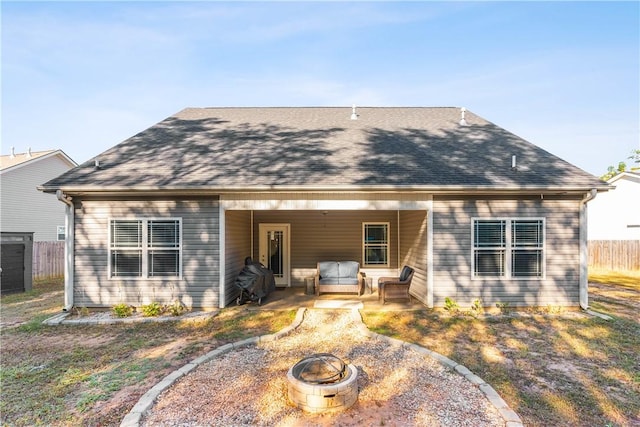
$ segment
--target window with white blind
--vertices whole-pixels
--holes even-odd
[[[473,276],[478,278],[487,277],[537,278],[544,277],[544,219],[539,218],[501,219],[472,219],[472,266]]]
[[[389,263],[389,223],[363,223],[363,258],[364,266],[384,267],[388,267]]]
[[[114,219],[110,220],[109,237],[109,277],[132,278],[181,277],[181,250],[182,246],[181,219],[177,218],[159,219]]]

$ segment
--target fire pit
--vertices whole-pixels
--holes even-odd
[[[348,408],[356,402],[358,396],[357,369],[352,364],[346,365],[340,358],[328,353],[319,353],[304,358],[290,368],[287,374],[289,400],[296,406],[308,412],[314,413],[338,411]]]

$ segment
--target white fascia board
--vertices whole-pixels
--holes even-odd
[[[303,199],[289,200],[269,199],[271,200],[254,200],[250,199],[236,200],[225,200],[223,196],[219,202],[228,210],[431,210],[433,204],[432,200],[417,200],[413,201],[401,200],[307,200]]]
[[[59,156],[64,162],[68,163],[70,169],[79,165],[69,157],[61,150],[57,150],[46,154],[32,158],[23,162],[14,165],[0,170],[0,174],[2,174],[20,169],[20,168],[33,165],[40,161],[47,159],[54,156]]]
[[[475,187],[453,186],[442,187],[422,186],[406,187],[378,186],[374,187],[354,186],[317,187],[289,186],[221,187],[210,186],[204,187],[162,186],[164,187],[144,186],[131,187],[123,186],[112,187],[90,186],[75,187],[71,186],[51,187],[39,186],[38,190],[45,192],[54,192],[60,189],[66,194],[72,195],[141,196],[204,196],[245,193],[268,193],[272,194],[287,193],[300,193],[303,198],[305,193],[329,192],[334,193],[363,193],[396,194],[426,193],[436,195],[565,195],[572,194],[581,195],[591,190],[591,187],[531,187],[527,186],[517,187],[499,187],[481,186]],[[613,186],[603,185],[596,188],[599,192],[611,190]]]

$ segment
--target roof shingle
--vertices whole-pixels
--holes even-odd
[[[451,107],[433,108],[396,108],[358,107],[358,120],[350,120],[351,108],[187,108],[97,156],[101,168],[95,168],[93,159],[46,183],[44,189],[123,191],[130,189],[174,189],[195,190],[277,188],[362,188],[436,189],[461,188],[513,189],[524,188],[605,188],[606,183],[580,169],[471,112],[466,112],[466,126],[460,126],[460,109]],[[513,155],[517,158],[517,169],[511,169]]]

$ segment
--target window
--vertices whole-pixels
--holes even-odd
[[[363,223],[363,261],[365,266],[388,266],[389,244],[389,223]]]
[[[65,226],[57,226],[57,241],[64,241],[66,237],[66,233]]]
[[[476,220],[474,223],[474,274],[476,277],[495,276],[504,276],[505,272],[506,232],[506,221],[502,220]]]
[[[513,220],[511,223],[511,271],[513,277],[543,277],[543,220]]]
[[[109,261],[110,277],[128,277],[133,278],[142,277],[146,278],[157,277],[181,277],[181,219],[126,219],[126,220],[110,220],[110,250]]]
[[[473,219],[473,251],[472,260],[474,277],[486,277],[541,278],[544,274],[544,219]]]

